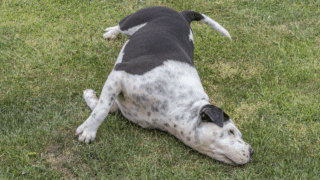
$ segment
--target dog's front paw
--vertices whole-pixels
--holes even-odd
[[[103,38],[108,39],[113,39],[117,37],[120,33],[119,30],[119,26],[113,26],[115,27],[111,27],[104,30],[107,31],[104,35],[103,33]]]
[[[85,141],[86,143],[90,143],[89,142],[94,140],[95,139],[97,130],[95,129],[93,129],[85,125],[85,123],[84,123],[78,127],[76,131],[76,134],[74,135],[79,135],[79,141]]]

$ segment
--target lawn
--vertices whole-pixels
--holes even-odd
[[[320,179],[320,19],[320,0],[315,0],[257,0],[221,1],[199,0],[133,0],[129,1],[117,0],[76,0],[0,0],[0,179]],[[112,114],[107,117],[98,130],[97,137],[93,143],[87,144],[78,141],[75,130],[91,113],[82,96],[83,90],[90,88],[100,93],[103,85],[114,65],[116,58],[127,38],[124,34],[113,40],[104,40],[102,36],[105,28],[116,25],[122,18],[142,8],[156,5],[167,6],[179,11],[191,10],[203,13],[217,21],[230,32],[232,41],[203,23],[195,22],[192,25],[195,43],[194,61],[205,90],[210,98],[210,102],[224,109],[233,120],[243,135],[243,139],[251,145],[255,152],[250,162],[243,166],[230,166],[214,160],[193,150],[166,132],[144,129],[128,121],[121,114]]]

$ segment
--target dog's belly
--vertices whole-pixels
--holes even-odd
[[[194,103],[200,100],[208,100],[208,96],[204,91],[200,81],[200,79],[194,67],[187,64],[174,61],[169,61],[164,63],[164,65],[158,67],[142,75],[134,75],[126,73],[122,84],[123,90],[118,96],[116,102],[123,115],[128,119],[144,128],[156,128],[169,131],[170,127],[177,125],[183,125],[185,120],[186,121],[194,115],[191,114],[192,110],[191,108]]]
[[[133,122],[144,128],[162,128],[158,126],[160,125],[158,124],[164,124],[164,123],[167,119],[166,113],[162,112],[160,114],[159,110],[155,106],[156,102],[161,106],[166,106],[165,102],[161,102],[160,100],[156,100],[146,96],[146,94],[134,94],[132,97],[132,94],[128,96],[129,95],[124,93],[119,95],[116,102],[120,110],[124,117]]]
[[[171,120],[172,112],[176,109],[177,105],[177,98],[174,86],[170,85],[166,82],[163,81],[158,78],[153,78],[149,77],[147,81],[147,78],[142,76],[136,77],[131,76],[129,81],[125,84],[122,92],[118,96],[116,102],[119,108],[122,113],[126,118],[144,128],[158,128],[166,131],[164,124]]]

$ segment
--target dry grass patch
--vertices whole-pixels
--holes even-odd
[[[45,161],[49,167],[53,170],[64,174],[64,176],[66,176],[71,179],[75,179],[75,177],[73,174],[71,169],[64,167],[63,166],[63,165],[65,162],[70,163],[75,159],[74,155],[75,156],[73,151],[69,149],[60,150],[58,145],[56,145],[52,144],[48,146],[46,152],[44,156],[45,157]]]
[[[207,64],[207,67],[218,73],[219,78],[226,79],[235,79],[238,77],[240,77],[246,80],[247,80],[255,76],[260,73],[261,73],[262,67],[263,66],[255,65],[257,64],[252,65],[248,63],[248,64],[245,69],[243,68],[239,68],[238,64],[237,63],[218,61],[217,61],[213,64]]]
[[[249,123],[248,121],[250,117],[256,113],[259,108],[263,106],[267,106],[267,103],[265,102],[259,102],[255,103],[241,103],[239,107],[235,108],[233,112],[231,117],[235,120],[235,123],[240,125],[240,126],[245,123]]]

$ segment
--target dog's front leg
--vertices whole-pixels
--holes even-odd
[[[117,71],[113,71],[109,76],[104,86],[103,87],[99,100],[97,104],[94,108],[91,114],[87,120],[81,125],[77,128],[76,133],[76,135],[79,135],[79,141],[84,141],[87,143],[95,139],[97,130],[98,128],[101,124],[108,114],[117,96],[121,91],[121,72]]]

